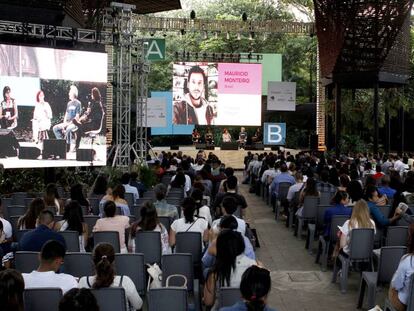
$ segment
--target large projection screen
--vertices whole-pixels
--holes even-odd
[[[180,62],[173,65],[173,124],[180,124],[211,125],[222,125],[261,126],[261,119],[262,68],[260,64],[227,63],[193,62]]]
[[[0,44],[0,88],[2,92],[0,107],[0,165],[6,168],[58,167],[71,166],[101,166],[106,164],[106,124],[107,76],[107,53]]]

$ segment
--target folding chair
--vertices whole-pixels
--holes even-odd
[[[365,287],[368,287],[368,309],[372,309],[375,305],[375,301],[377,289],[377,284],[385,284],[390,283],[394,273],[397,269],[402,256],[406,253],[407,249],[406,247],[398,246],[382,247],[379,261],[378,272],[363,272],[361,278],[357,308],[361,308],[363,304],[364,295],[365,291]]]
[[[24,290],[23,294],[24,306],[24,311],[34,311],[55,310],[59,310],[59,303],[62,297],[62,290],[59,288],[30,288]]]
[[[26,192],[15,192],[17,193],[13,193],[11,197],[12,201],[12,205],[20,205],[25,206],[25,200],[28,196],[28,193]]]
[[[389,226],[387,229],[387,235],[385,241],[385,246],[405,246],[407,245],[408,235],[408,227],[404,226]]]
[[[188,311],[187,298],[187,291],[185,288],[173,287],[169,287],[167,288],[163,288],[151,289],[148,293],[148,311]]]
[[[111,244],[114,248],[116,253],[120,253],[120,248],[119,233],[116,231],[101,231],[99,232],[95,232],[93,233],[94,243],[95,246],[102,242]]]
[[[68,252],[80,252],[79,237],[79,232],[70,230],[66,230],[68,231],[61,231],[58,233],[62,235],[64,239],[66,244],[66,248]]]
[[[233,305],[242,299],[241,293],[239,288],[233,287],[220,287],[219,292],[219,309],[225,307],[231,306]]]
[[[335,262],[334,266],[332,279],[332,283],[335,283],[336,281],[339,268],[337,264],[337,260],[341,261],[342,271],[340,277],[340,287],[342,293],[346,293],[347,287],[348,273],[349,267],[351,262],[366,262],[370,264],[372,272],[373,268],[372,254],[374,242],[374,229],[362,228],[357,229],[353,229],[350,234],[350,247],[349,258],[339,254]]]
[[[8,218],[12,217],[13,216],[21,216],[25,214],[27,210],[26,206],[22,205],[9,205],[11,206],[7,206],[7,214]]]
[[[18,251],[15,254],[15,264],[16,270],[17,270],[22,273],[30,273],[38,268],[39,264],[39,254],[38,252]]]
[[[115,254],[115,270],[118,275],[127,275],[133,281],[136,288],[141,297],[146,294],[146,273],[144,261],[144,255],[136,253],[134,254]]]
[[[297,235],[298,239],[301,239],[302,235],[302,231],[303,225],[305,221],[315,221],[317,216],[318,208],[319,197],[313,196],[305,196],[304,199],[302,214],[297,217],[298,226],[297,231]]]
[[[273,210],[275,211],[275,220],[277,221],[279,217],[279,206],[280,206],[282,201],[286,199],[288,192],[289,188],[293,185],[291,183],[287,182],[280,182],[278,188],[278,192],[277,197],[276,197],[274,202],[274,206]],[[279,200],[279,205],[278,203]]]
[[[122,311],[127,311],[127,304],[125,292],[124,288],[120,287],[110,287],[108,288],[92,289],[92,292],[96,299],[99,306],[100,311],[115,311],[113,310]]]
[[[92,197],[88,199],[90,204],[90,205],[93,215],[99,215],[99,207],[100,199],[96,197]]]
[[[126,192],[125,195],[125,199],[127,202],[129,207],[133,206],[135,203],[134,197],[133,193],[130,193]]]
[[[172,222],[170,217],[166,216],[158,216],[158,218],[161,224],[163,224],[163,225],[167,230],[167,232],[170,232],[170,227]]]
[[[194,269],[194,273],[196,277],[201,278],[202,272],[201,268],[202,250],[202,243],[201,245],[202,238],[200,232],[178,232],[176,235],[175,253],[188,253],[192,255],[193,265]]]
[[[160,266],[161,260],[161,237],[160,232],[150,231],[137,231],[135,239],[135,252],[144,254],[144,258],[145,264],[151,264],[156,263]]]
[[[92,236],[92,232],[93,228],[94,227],[96,223],[99,218],[99,216],[91,215],[85,215],[84,217],[83,215],[84,221],[88,227],[88,237]]]
[[[312,249],[313,249],[312,245],[315,238],[320,231],[323,230],[324,220],[324,215],[326,210],[332,206],[329,205],[318,205],[317,208],[317,213],[315,223],[316,224],[308,223],[308,232],[306,248],[308,248],[310,253],[312,253]]]
[[[64,263],[64,272],[78,278],[85,276],[94,276],[94,266],[91,253],[69,252],[65,254]]]

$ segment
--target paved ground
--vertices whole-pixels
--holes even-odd
[[[271,208],[266,205],[261,198],[253,194],[248,193],[248,185],[242,185],[239,190],[246,198],[248,205],[247,218],[253,227],[257,230],[261,246],[256,252],[259,260],[271,271],[272,279],[272,291],[269,298],[269,305],[279,311],[301,311],[356,310],[360,274],[354,271],[350,275],[347,294],[341,294],[338,284],[331,284],[332,270],[330,269],[326,272],[321,272],[319,265],[314,263],[315,259],[304,247],[306,241],[297,239],[281,222],[276,222]],[[377,294],[377,304],[383,306],[385,290]]]

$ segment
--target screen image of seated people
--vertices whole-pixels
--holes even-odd
[[[15,161],[24,159],[19,149],[26,151],[31,148],[36,153],[35,148],[39,149],[39,156],[32,158],[46,160],[42,155],[44,144],[59,146],[59,152],[65,154],[66,160],[76,161],[76,152],[81,149],[90,149],[94,165],[106,164],[106,117],[107,57],[105,53],[7,45],[0,45],[0,89],[1,93],[0,112],[0,143],[3,136],[12,136],[12,140],[3,140],[13,145],[9,150],[9,154],[0,155],[0,163],[5,164],[3,158],[10,158],[17,157]],[[23,167],[19,164],[13,165],[6,161],[9,167]],[[43,166],[40,162],[37,166]]]

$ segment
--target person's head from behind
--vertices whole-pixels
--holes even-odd
[[[121,183],[124,185],[129,184],[130,180],[130,174],[128,173],[124,173],[121,177]]]
[[[190,95],[191,99],[195,100],[199,100],[205,93],[206,80],[206,76],[204,71],[201,67],[197,66],[193,66],[189,71],[188,75],[187,84],[188,92]]]
[[[47,185],[45,191],[45,198],[48,199],[53,198],[51,199],[58,198],[59,198],[59,196],[56,185],[53,183],[51,183]]]
[[[271,287],[271,283],[270,272],[263,268],[254,265],[250,267],[243,273],[240,285],[240,291],[245,301],[246,306],[249,311],[264,310],[267,300],[267,296],[270,291]]]
[[[40,266],[42,269],[42,271],[53,271],[57,272],[62,264],[66,252],[64,247],[61,242],[54,240],[49,240],[42,246],[40,254]]]
[[[202,203],[203,197],[203,191],[199,189],[195,188],[192,192],[191,197],[195,200],[197,207],[200,207]]]
[[[116,199],[120,198],[121,199],[125,199],[125,189],[123,185],[118,185],[113,189],[112,194],[113,198]]]
[[[39,215],[38,220],[38,225],[44,225],[51,229],[54,227],[54,216],[52,212],[48,210],[42,210]]]
[[[359,228],[369,228],[373,227],[372,223],[371,222],[369,208],[366,201],[362,199],[359,199],[355,204],[352,210],[351,218],[350,219],[350,226],[353,227],[357,226]]]
[[[280,170],[282,173],[286,173],[288,170],[288,168],[286,164],[285,163],[281,164],[280,169]]]
[[[182,207],[185,220],[186,223],[192,223],[194,220],[194,215],[196,208],[196,204],[195,200],[191,197],[187,197],[189,198],[185,198],[182,203]]]
[[[43,199],[39,198],[36,198],[32,200],[26,213],[25,222],[26,229],[27,228],[34,228],[36,223],[36,221],[40,214],[45,208],[45,203]]]
[[[231,230],[224,230],[219,233],[217,238],[216,245],[217,248],[216,261],[214,269],[217,274],[220,286],[230,286],[230,277],[231,273],[235,267],[236,261],[236,257],[243,253],[245,249],[245,246],[243,238],[240,232],[235,231]]]
[[[224,170],[224,174],[225,174],[227,178],[234,175],[234,169],[232,167],[228,167]]]
[[[104,209],[105,217],[114,217],[116,213],[116,204],[112,201],[106,201],[104,205]]]
[[[233,215],[236,211],[238,207],[237,201],[234,197],[228,196],[224,198],[222,202],[222,211],[224,215]]]
[[[70,197],[72,200],[76,200],[80,202],[86,200],[84,194],[83,190],[83,186],[79,183],[73,185],[70,190]]]
[[[68,225],[67,231],[68,230],[72,230],[76,231],[81,235],[83,232],[83,226],[82,224],[84,221],[83,215],[82,208],[78,201],[72,200],[70,202],[65,205],[63,219],[67,221]]]
[[[384,175],[381,179],[381,185],[385,187],[388,187],[390,183],[390,177],[388,175]]]
[[[345,206],[349,203],[349,197],[347,193],[348,192],[342,191],[337,191],[334,196],[333,199],[333,203],[336,204],[346,205]]]
[[[112,284],[115,276],[115,271],[113,265],[115,258],[115,251],[112,245],[108,243],[100,243],[94,247],[92,256],[95,268],[96,276],[95,281],[92,287],[96,289],[108,287]]]
[[[229,176],[226,181],[227,189],[232,191],[236,189],[237,187],[237,177],[235,176]]]
[[[341,187],[342,187],[346,188],[349,184],[350,181],[348,176],[345,174],[340,175],[340,179],[339,177]]]
[[[76,99],[78,96],[78,89],[75,85],[71,85],[69,91],[69,99],[72,100]]]
[[[144,206],[141,208],[140,213],[141,219],[139,223],[140,227],[144,230],[146,231],[150,231],[154,230],[159,222],[158,219],[157,211],[155,207],[152,203],[153,202],[146,202]]]
[[[306,195],[318,195],[316,180],[312,177],[311,177],[307,179],[306,184],[304,191]]]
[[[381,173],[382,172],[382,168],[381,165],[377,164],[376,167],[376,171],[377,173]]]
[[[23,297],[23,293],[25,285],[24,280],[20,272],[16,270],[11,269],[7,269],[0,272],[0,302],[1,310],[8,311],[24,311]]]
[[[303,176],[302,172],[298,171],[295,173],[295,179],[297,183],[302,182],[303,180]]]
[[[93,191],[94,194],[105,194],[108,186],[108,183],[107,178],[103,175],[99,175],[96,180],[95,183],[95,185]]]
[[[165,199],[167,190],[167,187],[163,184],[159,183],[161,184],[157,184],[154,188],[155,196],[158,201]]]
[[[220,223],[219,226],[221,230],[229,229],[230,230],[237,230],[238,226],[238,222],[237,222],[236,218],[231,215],[225,215],[220,219]]]
[[[99,307],[96,299],[91,290],[86,288],[73,288],[64,295],[59,303],[59,311],[99,311]]]
[[[99,89],[97,87],[93,87],[91,91],[91,95],[94,100],[98,102],[101,101],[101,95]]]
[[[375,185],[370,184],[366,186],[365,193],[366,198],[368,201],[372,201],[375,202],[378,198],[378,194],[377,189]]]

